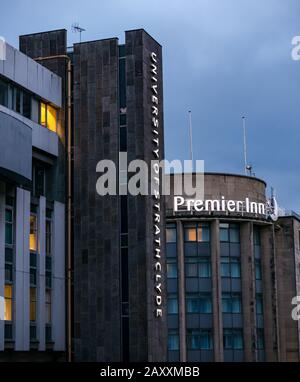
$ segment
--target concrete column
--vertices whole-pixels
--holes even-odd
[[[276,297],[275,274],[274,244],[273,241],[272,226],[268,226],[261,229],[261,254],[262,268],[263,290],[263,300],[264,322],[265,350],[266,362],[274,362],[278,361],[278,350],[277,327],[277,316]]]
[[[0,182],[0,351],[4,351],[4,296],[5,274],[5,183]]]
[[[213,312],[213,330],[214,339],[213,337],[214,345],[214,361],[218,362],[222,362],[224,360],[223,351],[223,336],[222,313],[222,297],[221,284],[220,261],[220,250],[219,227],[219,220],[217,219],[212,221],[211,226],[211,252],[212,274],[212,290]]]
[[[181,221],[177,221],[177,252],[178,260],[177,258],[178,264],[178,293],[179,315],[179,328],[180,350],[180,362],[187,362],[186,335],[186,320],[185,297],[185,273],[184,250],[184,238],[183,225]]]
[[[256,360],[255,340],[256,336],[256,328],[255,303],[255,288],[254,265],[254,255],[253,232],[253,224],[250,222],[240,224],[241,258],[241,266],[242,288],[243,325],[244,345],[244,357],[246,362],[252,362]]]
[[[65,351],[65,337],[66,319],[65,282],[66,282],[65,275],[65,205],[58,202],[54,202],[53,223],[52,247],[53,249],[52,254],[53,258],[52,267],[53,265],[52,278],[52,335],[54,343],[54,351]]]
[[[38,290],[37,297],[38,295],[37,310],[37,335],[39,342],[39,351],[45,351],[45,251],[46,243],[45,245],[46,237],[46,201],[45,197],[41,196],[39,200],[38,217]]]
[[[15,290],[15,309],[16,313],[15,318],[15,350],[20,351],[29,351],[29,258],[29,245],[30,223],[30,192],[19,188],[17,188],[16,197],[16,238],[15,242],[16,250],[16,258],[15,265],[16,269]]]

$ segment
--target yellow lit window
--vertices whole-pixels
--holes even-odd
[[[12,285],[6,284],[5,287],[4,297],[5,301],[4,312],[4,317],[5,321],[12,321]]]
[[[36,307],[37,303],[36,288],[32,287],[30,289],[30,321],[36,321]]]
[[[186,230],[186,241],[196,241],[196,229],[194,228],[190,228]]]
[[[41,102],[40,105],[40,124],[46,127],[47,126],[47,122],[46,115],[47,117],[46,108],[47,108],[45,103]]]
[[[29,247],[31,251],[37,251],[37,217],[34,215],[30,215],[30,234]]]
[[[49,104],[45,104],[44,102],[40,102],[40,124],[46,127],[50,130],[56,132],[57,128],[57,111],[54,107]]]
[[[57,114],[57,110],[53,107],[49,105],[47,105],[47,126],[49,130],[56,132]]]

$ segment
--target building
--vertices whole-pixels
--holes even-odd
[[[299,361],[299,321],[292,319],[292,298],[300,295],[299,246],[300,217],[292,213],[276,219],[276,208],[271,209],[266,197],[266,182],[253,177],[224,174],[204,174],[204,200],[194,200],[189,196],[172,188],[171,195],[164,197],[156,187],[153,194],[134,196],[125,192],[133,174],[127,172],[127,164],[136,159],[144,160],[151,170],[147,186],[154,180],[160,184],[161,176],[157,162],[164,159],[162,48],[144,29],[125,31],[125,43],[120,44],[117,38],[83,42],[67,48],[67,31],[62,29],[53,31],[20,36],[20,52],[6,44],[6,59],[0,62],[0,360],[138,361]],[[102,196],[99,179],[106,172],[102,160],[108,160],[116,166],[115,193]],[[168,179],[178,182],[179,175],[168,175]]]
[[[140,196],[120,195],[127,183],[126,175],[127,163],[135,159],[143,159],[149,166],[151,161],[164,159],[162,63],[162,47],[143,29],[125,32],[125,44],[120,44],[116,38],[79,43],[68,49],[66,43],[66,30],[60,30],[23,36],[20,37],[20,49],[31,57],[38,57],[42,63],[59,75],[66,84],[66,55],[72,64],[72,79],[70,86],[72,93],[72,160],[73,175],[72,180],[72,239],[69,249],[72,253],[73,285],[69,300],[68,337],[68,353],[76,361],[145,361],[166,360],[167,346],[164,288],[165,267],[162,257],[159,273],[154,270],[155,253],[164,248],[164,199],[160,199],[160,222],[156,225],[159,235],[154,233],[155,225],[148,222],[153,216],[157,201],[153,196]],[[112,160],[119,174],[116,180],[120,194],[101,196],[95,190],[100,171],[96,172],[97,165],[100,160]],[[63,85],[63,93],[65,98],[67,85]],[[157,286],[155,278],[161,278]]]
[[[204,197],[197,203],[193,203],[195,208],[188,208],[188,201],[193,197],[182,194],[184,202],[175,199],[177,193],[174,184],[179,184],[179,175],[171,175],[171,196],[166,199],[166,247],[168,279],[168,361],[300,361],[300,332],[299,321],[293,320],[291,314],[293,308],[292,299],[300,294],[299,285],[299,244],[300,222],[299,216],[290,214],[273,221],[268,214],[266,204],[266,183],[258,178],[237,175],[205,173],[204,178]]]
[[[62,79],[21,52],[6,44],[6,59],[0,62],[0,291],[0,360],[12,360],[59,359],[65,350],[65,155],[62,89]]]

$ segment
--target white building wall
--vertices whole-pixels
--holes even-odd
[[[65,351],[65,313],[66,309],[65,292],[65,205],[58,202],[54,202],[53,223],[53,264],[52,283],[53,287],[52,292],[52,336],[54,343],[54,351]]]
[[[16,235],[15,244],[16,248],[15,265],[16,272],[15,273],[15,350],[20,351],[25,351],[29,350],[29,288],[30,284],[29,273],[29,263],[30,259],[29,248],[30,220],[30,192],[17,187],[16,198]]]
[[[0,182],[0,351],[4,351],[4,295],[5,273],[5,184],[2,182]]]
[[[40,197],[39,201],[38,216],[38,280],[38,290],[37,297],[38,295],[37,312],[37,337],[39,341],[39,350],[41,351],[45,350],[45,251],[46,243],[45,245],[46,237],[46,231],[45,233],[46,225],[46,201],[45,197]]]

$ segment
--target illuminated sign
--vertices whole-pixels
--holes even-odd
[[[278,217],[278,206],[275,198],[273,197],[263,204],[263,202],[251,201],[248,197],[243,200],[226,200],[224,196],[221,197],[221,199],[208,199],[204,200],[198,199],[186,199],[181,196],[174,196],[174,212],[183,212],[185,211],[190,212],[194,211],[196,212],[200,212],[239,213],[243,213],[259,215],[266,218],[270,218],[274,221],[276,221]]]

